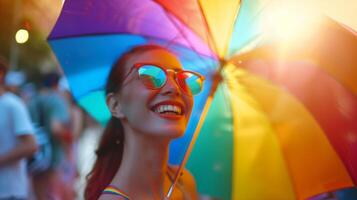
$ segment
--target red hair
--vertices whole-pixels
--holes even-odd
[[[98,148],[96,152],[97,159],[96,160],[93,168],[87,177],[87,185],[85,189],[84,195],[86,200],[97,200],[107,185],[109,185],[119,168],[121,163],[124,145],[124,131],[121,123],[119,119],[112,117],[108,123],[106,127],[100,140]],[[154,45],[142,45],[134,48],[122,56],[118,60],[113,66],[111,70],[107,81],[106,90],[106,94],[117,92],[120,90],[123,80],[125,66],[129,58],[138,53],[142,53],[151,50],[161,49],[166,51],[168,50],[160,46]]]

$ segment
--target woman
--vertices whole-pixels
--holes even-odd
[[[171,185],[177,167],[167,166],[168,147],[171,140],[183,135],[187,125],[193,104],[193,96],[201,91],[204,78],[197,73],[183,70],[179,60],[165,48],[154,45],[138,46],[121,57],[113,67],[110,73],[106,87],[107,104],[112,116],[105,129],[97,151],[97,158],[93,170],[89,175],[87,187],[85,191],[85,198],[91,200],[127,199],[142,200],[164,199],[166,193]],[[184,171],[180,178],[178,185],[175,189],[171,198],[175,200],[185,199],[198,199],[194,179],[188,171]]]

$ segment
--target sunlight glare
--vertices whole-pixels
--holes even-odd
[[[267,10],[263,19],[263,23],[264,31],[276,39],[283,40],[288,42],[294,41],[298,41],[299,37],[308,35],[316,30],[316,24],[320,19],[321,13],[308,4],[304,3],[305,4],[287,1],[276,1],[276,3],[271,5]]]

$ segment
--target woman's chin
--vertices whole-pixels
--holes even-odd
[[[156,124],[153,126],[147,127],[146,132],[150,134],[153,134],[157,136],[164,137],[169,137],[174,139],[177,138],[181,137],[184,135],[186,128],[186,123],[182,123],[160,123]],[[144,131],[145,133],[145,130]]]
[[[168,137],[172,139],[175,139],[183,136],[184,135],[184,131],[180,130],[179,131],[177,130],[168,130],[164,131],[161,131],[157,132],[157,135],[163,137]]]

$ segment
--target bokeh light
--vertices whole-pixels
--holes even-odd
[[[26,43],[28,41],[29,37],[29,32],[25,29],[19,29],[16,33],[15,38],[16,42],[20,44]]]

